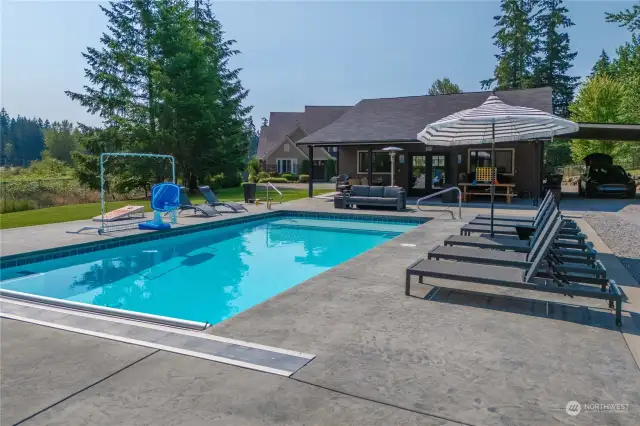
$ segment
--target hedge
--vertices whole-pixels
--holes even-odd
[[[264,178],[259,180],[259,183],[288,183],[288,180],[284,178],[280,177],[271,177],[267,178]]]

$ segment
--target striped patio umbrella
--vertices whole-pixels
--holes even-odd
[[[495,168],[495,143],[519,141],[537,139],[553,139],[554,136],[578,131],[578,125],[573,122],[536,109],[505,104],[493,93],[483,104],[475,108],[460,111],[428,125],[417,136],[418,140],[428,145],[450,146],[492,143],[491,164]],[[491,188],[491,235],[494,236],[493,227],[495,186],[492,181]]]

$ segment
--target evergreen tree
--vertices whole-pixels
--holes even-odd
[[[67,163],[71,162],[72,153],[77,150],[76,136],[75,135],[73,125],[68,120],[64,120],[61,122],[54,122],[51,127],[51,128],[44,131],[44,137],[46,148],[43,154],[43,157],[48,156]]]
[[[628,8],[618,13],[606,13],[606,18],[607,22],[617,23],[620,27],[627,27],[632,33],[640,33],[640,1],[639,3],[634,5],[630,8]]]
[[[591,71],[590,77],[597,75],[609,75],[611,71],[611,62],[609,57],[605,50],[603,49],[600,55],[598,60],[592,68],[592,73]]]
[[[445,77],[444,79],[438,79],[434,81],[428,91],[428,95],[436,95],[453,94],[462,93],[462,91],[458,85],[452,82],[449,78]]]
[[[264,127],[268,126],[268,119],[266,117],[262,117],[261,120],[261,128]]]
[[[258,147],[259,139],[259,133],[254,124],[251,115],[248,119],[248,130],[251,136],[248,149],[248,158],[252,158],[256,156]]]
[[[536,46],[534,22],[535,17],[533,13],[537,0],[502,0],[501,6],[502,14],[494,17],[495,25],[499,29],[493,37],[495,46],[501,51],[495,56],[498,61],[494,71],[494,77],[481,81],[482,88],[488,89],[495,83],[497,89],[503,90],[508,89],[519,89],[532,87],[532,68],[536,51]]]
[[[534,20],[537,39],[536,49],[538,56],[534,59],[533,74],[533,87],[551,87],[553,91],[553,113],[559,116],[567,118],[569,105],[573,99],[574,93],[578,83],[579,77],[568,76],[567,72],[572,67],[572,63],[578,52],[571,52],[569,35],[565,30],[574,25],[569,17],[567,8],[563,6],[563,0],[540,0],[540,8]]]
[[[243,168],[248,154],[248,145],[252,135],[250,130],[246,123],[252,107],[243,105],[249,93],[243,86],[239,78],[240,69],[232,69],[229,65],[229,60],[240,53],[235,47],[236,41],[232,39],[226,39],[220,23],[216,18],[211,9],[211,3],[207,0],[198,0],[194,5],[194,19],[199,37],[205,45],[208,61],[217,80],[218,87],[215,93],[217,97],[216,102],[217,107],[214,112],[217,133],[216,138],[218,142],[207,159],[210,169],[230,175],[238,175]]]
[[[13,146],[10,139],[10,118],[4,107],[0,111],[0,166],[10,165],[13,164]]]

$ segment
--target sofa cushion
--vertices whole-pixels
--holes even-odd
[[[387,198],[399,198],[400,196],[401,188],[399,187],[395,187],[387,186],[385,187],[384,188],[384,197]]]
[[[383,197],[384,195],[384,187],[380,186],[371,186],[369,190],[369,197]]]
[[[353,185],[351,189],[351,194],[352,196],[365,197],[369,196],[369,186],[359,185]]]

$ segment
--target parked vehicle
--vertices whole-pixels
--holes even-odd
[[[620,165],[614,165],[612,157],[606,154],[598,153],[588,155],[584,159],[586,168],[584,172],[580,177],[580,181],[578,187],[579,195],[585,195],[588,197],[607,194],[623,196],[630,198],[634,198],[636,194],[636,188],[635,183],[630,175]]]

